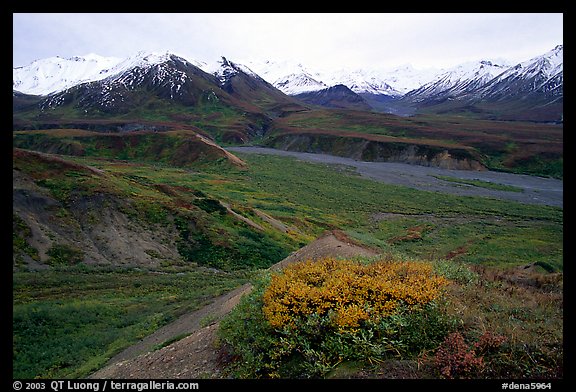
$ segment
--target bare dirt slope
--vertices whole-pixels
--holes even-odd
[[[177,320],[153,333],[138,343],[128,348],[111,359],[106,367],[92,374],[90,378],[127,379],[137,379],[141,378],[152,379],[181,378],[187,379],[206,378],[220,378],[222,374],[216,335],[220,320],[237,305],[242,296],[252,289],[251,284],[247,284],[217,298],[210,304]],[[325,257],[377,256],[377,252],[353,241],[340,231],[332,231],[326,233],[315,241],[293,253],[285,259],[270,268],[277,271],[291,263],[311,259],[315,260]],[[184,338],[162,348],[152,351],[166,341],[186,334],[190,334]]]

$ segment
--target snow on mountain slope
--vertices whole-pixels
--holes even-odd
[[[380,95],[399,96],[403,94],[395,89],[382,78],[377,71],[371,71],[359,69],[342,69],[331,74],[325,73],[323,77],[323,82],[331,86],[342,84],[348,87],[356,93],[366,93]]]
[[[409,92],[404,96],[414,102],[419,102],[430,99],[442,99],[457,96],[480,88],[497,76],[509,68],[509,64],[499,61],[482,60],[463,63],[440,74],[433,80],[412,91]]]
[[[104,79],[114,73],[113,68],[123,61],[121,58],[111,57],[104,57],[94,54],[89,54],[84,56],[77,56],[69,58],[53,57],[37,60],[26,66],[13,68],[13,89],[26,94],[37,95],[45,95],[65,89],[84,82]]]
[[[191,60],[185,60],[206,72],[217,76],[221,81],[241,70],[247,74],[261,78],[288,95],[295,95],[307,92],[317,91],[343,83],[356,93],[367,93],[397,96],[411,89],[426,76],[413,69],[404,69],[399,72],[384,73],[365,70],[314,71],[295,61],[245,61],[234,64],[223,57],[218,61],[210,63]],[[144,68],[168,61],[173,53],[139,52],[127,58],[105,57],[92,54],[84,56],[76,56],[68,59],[56,57],[36,61],[27,66],[13,69],[13,89],[26,94],[45,95],[62,91],[81,83],[101,80],[118,75],[134,67]]]
[[[197,86],[201,79],[206,79],[205,84],[216,83],[215,78],[208,75],[195,65],[187,60],[170,52],[160,53],[140,52],[124,60],[108,70],[106,77],[84,82],[68,88],[48,94],[40,103],[41,110],[51,109],[74,102],[75,108],[80,108],[86,112],[96,110],[108,113],[125,113],[137,107],[142,103],[133,92],[139,89],[142,94],[151,94],[157,98],[175,100],[186,105],[192,105],[197,101],[199,93],[203,93],[203,88]]]
[[[416,89],[433,80],[446,70],[436,68],[416,69],[412,65],[408,64],[403,66],[397,67],[390,70],[384,70],[379,73],[381,79],[386,81],[390,86],[403,95],[412,90]]]
[[[209,73],[217,77],[220,81],[220,83],[223,83],[233,76],[241,72],[258,79],[264,80],[262,77],[247,66],[236,62],[229,61],[226,57],[222,56],[219,60],[213,63],[199,63],[197,66],[205,72]]]
[[[186,62],[198,67],[204,66],[204,63],[193,60],[188,60],[174,53],[168,51],[166,52],[147,52],[141,51],[127,58],[119,63],[109,71],[110,75],[118,74],[136,67],[145,68],[164,63],[171,60],[175,57],[184,62]]]
[[[103,87],[105,94],[111,90],[114,85],[123,85],[129,88],[141,85],[146,78],[151,78],[149,82],[153,85],[168,87],[170,91],[169,99],[173,99],[188,79],[188,75],[183,71],[168,63],[171,62],[179,62],[184,65],[193,64],[183,58],[169,52],[161,53],[153,53],[139,52],[137,55],[130,57],[116,66],[111,71],[112,75],[105,79],[109,83]]]
[[[46,95],[59,92],[82,83],[97,81],[118,76],[126,71],[135,67],[145,68],[168,61],[174,54],[167,52],[162,53],[141,51],[125,59],[113,57],[105,57],[94,54],[69,58],[53,57],[34,61],[29,66],[13,68],[13,90],[32,95]],[[203,62],[191,61],[196,67],[205,66]]]
[[[539,89],[549,95],[561,96],[563,79],[563,46],[559,45],[547,53],[511,67],[506,61],[494,61],[484,60],[465,63],[447,70],[429,69],[416,69],[409,65],[389,70],[377,68],[326,70],[313,70],[296,61],[244,61],[232,63],[223,57],[220,61],[209,63],[189,60],[177,55],[179,61],[191,64],[219,78],[221,82],[241,71],[265,81],[288,95],[295,95],[322,90],[342,83],[356,93],[385,97],[406,99],[414,103],[464,96],[487,98]],[[46,95],[61,91],[81,83],[118,77],[128,70],[137,67],[145,69],[150,66],[164,63],[176,55],[169,53],[152,53],[140,52],[125,59],[98,56],[94,54],[69,58],[54,57],[36,61],[27,66],[13,69],[13,89],[26,94]]]
[[[263,78],[288,95],[294,95],[321,90],[341,84],[345,85],[355,92],[396,97],[400,96],[411,90],[419,87],[423,84],[433,79],[438,73],[437,69],[416,70],[409,65],[392,70],[366,69],[341,69],[335,70],[323,69],[313,70],[295,61],[269,61],[249,61],[245,62]]]
[[[561,95],[563,91],[562,87],[563,83],[563,45],[559,45],[550,51],[540,56],[538,56],[509,68],[504,72],[500,74],[483,87],[480,93],[481,97],[485,99],[498,98],[513,94],[525,94],[536,92]]]
[[[279,61],[269,60],[260,61],[250,60],[240,61],[248,66],[264,79],[272,82],[291,74],[297,75],[302,74],[306,74],[315,79],[319,79],[319,74],[314,72],[298,62],[290,60],[283,60]]]
[[[295,95],[322,90],[328,88],[326,84],[313,78],[313,77],[306,73],[302,73],[298,74],[290,74],[280,78],[273,82],[274,86],[283,92],[288,95]]]
[[[322,81],[318,72],[314,72],[305,67],[300,63],[288,60],[278,61],[249,61],[244,62],[261,77],[283,92],[288,95],[295,95],[324,89],[330,87]]]

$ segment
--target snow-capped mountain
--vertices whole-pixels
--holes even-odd
[[[471,67],[460,66],[447,72],[432,82],[406,94],[401,98],[402,104],[408,104],[418,112],[445,113],[471,112],[491,118],[538,121],[562,121],[563,115],[563,45],[558,45],[553,50],[512,66],[504,65],[492,62],[482,61]]]
[[[115,118],[119,116],[130,118],[168,118],[177,121],[203,115],[208,111],[219,113],[223,111],[231,118],[227,131],[227,140],[244,140],[246,134],[255,135],[261,133],[271,118],[281,116],[288,112],[307,109],[301,102],[284,94],[246,67],[223,58],[214,64],[188,60],[172,53],[147,53],[141,52],[118,63],[106,70],[106,75],[87,82],[84,77],[81,83],[72,86],[62,83],[57,90],[45,95],[27,95],[15,89],[13,93],[13,107],[15,112],[27,112],[47,114],[50,119],[66,118],[76,122],[78,118]],[[14,85],[23,86],[14,79]],[[206,73],[202,68],[212,71]]]
[[[232,77],[242,72],[255,78],[263,80],[260,76],[253,71],[247,66],[236,62],[229,61],[226,57],[222,56],[219,60],[214,63],[203,63],[198,66],[208,73],[215,75],[219,79],[222,84],[224,83]]]
[[[141,51],[125,59],[114,57],[105,57],[94,54],[90,54],[83,56],[76,56],[69,58],[54,57],[38,60],[26,66],[13,68],[13,90],[32,95],[46,95],[56,93],[77,85],[84,83],[97,81],[120,75],[125,71],[135,67],[145,68],[166,62],[174,54],[167,52],[162,53]],[[191,61],[196,67],[204,67],[206,63]]]
[[[13,90],[32,95],[45,95],[63,90],[81,83],[103,79],[115,73],[112,69],[124,60],[123,59],[114,57],[105,57],[94,54],[90,54],[83,56],[77,56],[69,58],[53,57],[37,60],[26,66],[13,68]]]
[[[321,76],[319,72],[312,71],[298,62],[286,60],[280,61],[265,60],[265,61],[248,61],[244,62],[259,75],[281,91],[288,95],[295,95],[324,89],[330,87],[321,80]]]
[[[328,85],[315,79],[307,73],[301,73],[299,74],[290,74],[278,79],[273,83],[276,88],[289,95],[296,95],[311,92],[322,90],[328,88]]]
[[[482,99],[502,99],[514,95],[541,94],[548,97],[563,96],[563,45],[558,45],[553,50],[509,68],[491,80],[484,86],[479,93]]]
[[[409,65],[392,69],[373,69],[368,67],[361,69],[312,69],[299,62],[286,60],[282,61],[265,60],[267,61],[245,61],[246,64],[263,78],[288,95],[293,95],[322,90],[340,84],[344,84],[356,93],[362,94],[366,93],[371,94],[387,95],[393,97],[398,97],[413,89],[417,88],[431,80],[438,74],[439,70],[434,68],[426,69],[416,69]]]
[[[563,46],[559,45],[549,52],[515,65],[502,60],[484,60],[465,63],[446,70],[431,69],[419,70],[408,65],[391,70],[380,68],[321,70],[311,69],[296,61],[249,61],[233,62],[223,57],[218,61],[210,63],[192,60],[170,53],[152,53],[140,52],[125,59],[98,56],[94,54],[69,58],[54,57],[36,61],[26,67],[13,68],[13,90],[19,93],[52,97],[44,104],[59,105],[64,98],[61,92],[85,84],[84,92],[92,89],[91,98],[110,105],[123,100],[125,91],[144,82],[149,89],[157,89],[160,98],[179,99],[192,103],[199,97],[200,91],[214,91],[214,85],[243,102],[265,102],[263,96],[274,97],[269,101],[286,105],[297,105],[289,96],[302,98],[304,94],[323,91],[319,96],[322,101],[327,101],[326,94],[342,93],[341,89],[328,89],[342,84],[360,96],[375,110],[404,115],[409,115],[422,110],[433,111],[435,106],[444,113],[465,106],[476,112],[485,110],[490,102],[524,100],[523,105],[512,105],[526,112],[534,105],[542,107],[550,102],[556,102],[555,112],[562,111],[563,81]],[[207,85],[200,88],[196,85],[202,78]],[[27,100],[18,94],[18,105]],[[485,108],[472,107],[481,101]],[[192,75],[201,76],[192,81]],[[104,82],[98,85],[89,85],[97,82]]]
[[[377,71],[373,71],[358,69],[343,69],[329,74],[325,73],[323,77],[323,82],[331,86],[341,84],[346,86],[356,93],[364,93],[380,95],[386,95],[395,97],[403,94],[387,83]]]
[[[421,102],[427,100],[441,100],[461,95],[467,92],[477,90],[485,85],[494,78],[509,68],[509,64],[501,62],[496,62],[488,60],[479,60],[481,61],[466,62],[450,69],[440,74],[431,81],[407,93],[404,97],[415,103]]]
[[[240,70],[252,76],[261,78],[288,95],[296,95],[307,92],[317,91],[340,84],[345,85],[356,93],[383,95],[397,98],[405,95],[415,102],[422,101],[432,97],[441,98],[457,96],[469,90],[475,90],[488,84],[494,86],[504,79],[513,79],[535,77],[543,81],[562,72],[563,56],[563,46],[560,45],[548,53],[514,66],[504,61],[494,61],[486,60],[464,63],[448,70],[428,69],[420,70],[408,65],[391,70],[361,69],[313,70],[295,61],[259,61],[231,62],[224,57],[215,63],[209,63],[186,59],[188,62],[222,80],[236,73]],[[61,91],[78,84],[93,81],[101,80],[137,66],[144,67],[162,63],[175,54],[140,52],[125,59],[113,57],[104,57],[94,54],[69,58],[54,57],[35,61],[28,66],[13,68],[13,89],[26,94],[43,95]],[[490,96],[496,94],[492,87],[486,89],[485,96]]]
[[[183,58],[168,52],[164,53],[150,53],[140,52],[133,56],[125,59],[106,71],[106,77],[88,81],[84,81],[72,87],[61,88],[57,91],[50,93],[41,104],[42,109],[51,108],[65,104],[75,98],[76,106],[87,110],[95,108],[105,112],[109,111],[116,112],[122,108],[131,107],[138,104],[131,97],[131,92],[141,87],[153,92],[160,98],[176,100],[191,104],[195,102],[195,92],[197,83],[192,80],[192,75],[200,75],[204,73],[200,68]]]
[[[255,104],[272,115],[279,115],[286,111],[303,109],[301,104],[292,98],[284,94],[246,65],[230,61],[224,57],[220,57],[222,58],[214,64],[209,64],[203,67],[204,70],[218,79],[220,88],[241,102]]]
[[[384,70],[379,73],[381,79],[391,86],[402,95],[414,90],[435,79],[437,76],[446,71],[438,68],[433,68],[415,69],[410,63],[402,66],[394,68],[390,70]]]

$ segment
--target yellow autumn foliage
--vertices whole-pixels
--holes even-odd
[[[340,331],[355,331],[364,321],[374,321],[394,313],[401,304],[410,307],[427,304],[439,296],[441,288],[447,284],[447,280],[434,274],[431,264],[422,262],[378,261],[367,265],[349,260],[337,260],[332,257],[316,261],[307,261],[290,265],[280,274],[273,275],[270,283],[263,295],[263,312],[270,325],[275,328],[281,328],[287,325],[294,326],[298,320],[313,314],[321,316],[329,315],[331,324]]]

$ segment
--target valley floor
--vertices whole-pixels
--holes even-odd
[[[359,175],[389,184],[400,185],[422,190],[453,194],[463,196],[479,196],[514,201],[522,203],[563,207],[563,181],[557,179],[490,171],[480,171],[452,170],[393,162],[366,162],[337,156],[281,150],[261,147],[230,147],[226,149],[235,153],[245,153],[268,154],[294,157],[306,161],[336,165],[343,165],[353,167]],[[518,191],[509,191],[492,189],[451,181],[441,180],[438,176],[444,176],[462,180],[476,180],[518,188]]]

